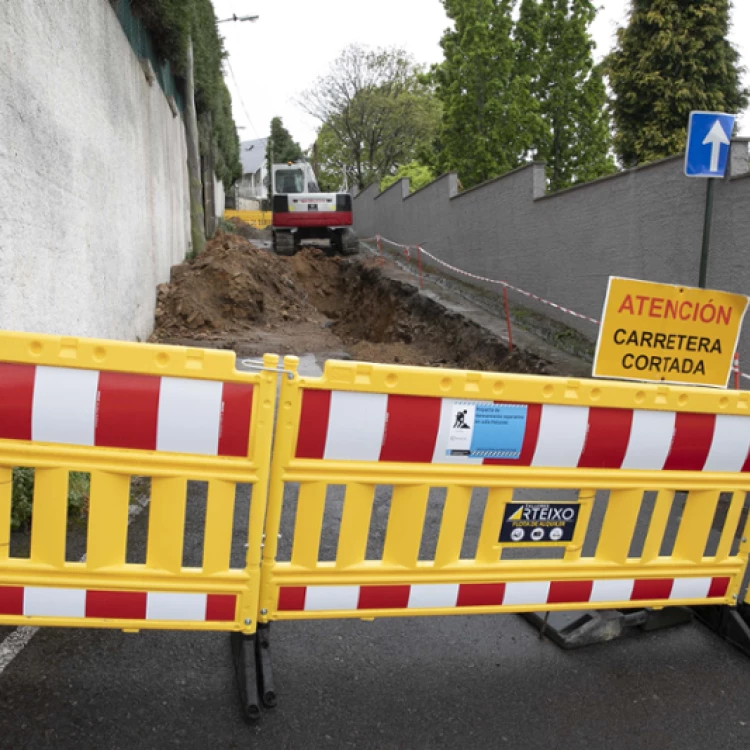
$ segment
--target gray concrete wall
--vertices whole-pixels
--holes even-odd
[[[361,238],[378,234],[404,244],[420,244],[445,261],[473,273],[508,282],[596,319],[600,318],[609,275],[616,275],[663,282],[697,285],[698,279],[707,181],[683,176],[683,157],[676,157],[546,196],[544,164],[531,164],[459,195],[455,174],[447,174],[410,196],[406,179],[380,194],[373,185],[354,199],[355,227]],[[733,143],[733,177],[717,182],[708,282],[709,287],[750,294],[750,176],[747,172],[747,141]],[[511,300],[540,311],[595,338],[598,327],[511,293]],[[743,370],[750,372],[750,321],[741,346]]]
[[[189,201],[183,119],[174,115],[158,82],[150,86],[108,0],[26,0],[22,2],[2,1],[0,15],[0,276],[0,328],[124,339],[145,338],[152,331],[157,284],[168,279],[170,267],[184,258],[189,245]]]

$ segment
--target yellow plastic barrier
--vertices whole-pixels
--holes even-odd
[[[250,225],[258,229],[264,229],[272,225],[272,213],[260,211],[247,211],[225,210],[224,219],[228,220],[232,218],[237,218]]]
[[[277,383],[275,372],[238,373],[232,353],[206,350],[37,335],[1,333],[0,345],[0,625],[19,625],[120,628],[131,630],[150,628],[255,632],[259,581],[259,567]],[[10,555],[10,520],[13,467],[32,467],[35,473],[30,551],[26,557]],[[85,560],[72,560],[66,553],[67,497],[70,471],[91,473]],[[151,478],[145,561],[127,562],[130,481],[135,475]],[[207,482],[202,562],[193,568],[182,564],[188,482]],[[230,558],[237,491],[239,484],[252,486],[248,517],[247,558],[231,567]],[[264,366],[275,370],[279,358],[268,355]]]
[[[281,391],[263,559],[260,623],[285,620],[595,609],[658,608],[679,605],[735,605],[748,555],[747,528],[738,543],[738,526],[750,483],[750,393],[621,383],[328,361],[323,377],[285,380]],[[278,533],[293,537],[288,559],[280,559]],[[294,519],[292,529],[282,525],[282,516]],[[297,360],[288,357],[284,366],[294,370]],[[332,541],[331,523],[339,529]],[[328,551],[320,542],[328,534]]]
[[[266,355],[257,375],[237,371],[232,353],[26,334],[0,333],[0,625],[229,630],[240,694],[248,718],[258,718],[261,703],[275,704],[267,629],[274,620],[597,609],[650,609],[700,604],[706,620],[740,646],[750,649],[750,629],[736,608],[748,559],[750,520],[738,534],[750,481],[750,393],[331,361],[320,378],[300,378],[297,359]],[[68,482],[71,471],[91,474],[85,560],[72,560],[66,549]],[[10,520],[14,469],[19,466],[35,470],[30,553],[11,552]],[[128,527],[131,479],[144,476],[151,482],[145,561],[128,562]],[[206,483],[201,565],[186,566],[184,546],[190,482]],[[243,563],[231,566],[233,529],[246,484],[251,489]],[[288,560],[280,553],[280,534],[291,537]],[[283,372],[276,417],[278,374]]]

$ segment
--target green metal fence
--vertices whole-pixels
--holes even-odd
[[[184,112],[184,98],[182,88],[182,82],[173,75],[170,63],[158,57],[151,36],[143,24],[133,12],[130,0],[114,0],[112,6],[133,49],[139,58],[149,59],[159,84],[167,97],[173,97],[180,112]]]

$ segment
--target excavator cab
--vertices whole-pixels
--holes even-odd
[[[307,193],[319,193],[319,188],[312,169],[308,163],[298,163],[280,167],[274,167],[274,194],[285,195]]]

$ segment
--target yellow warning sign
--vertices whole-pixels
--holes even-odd
[[[742,323],[748,303],[748,297],[744,295],[615,277],[610,277],[593,368],[593,376],[683,384],[727,387]]]

